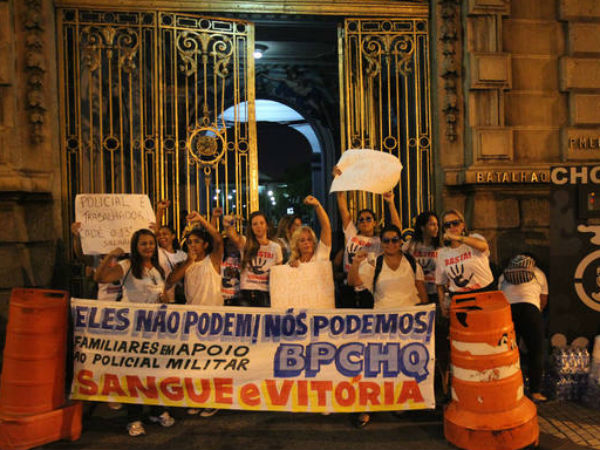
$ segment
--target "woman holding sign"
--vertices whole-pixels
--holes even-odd
[[[376,228],[377,220],[373,211],[369,209],[359,210],[356,224],[353,223],[347,204],[346,193],[341,191],[336,193],[339,212],[341,217],[344,235],[346,243],[343,259],[343,271],[347,275],[355,255],[359,252],[364,252],[374,257],[381,253],[381,243],[380,239],[376,234]],[[360,293],[366,289],[362,286],[350,287],[345,279],[340,289],[341,293],[341,304],[343,308],[349,308],[364,307],[364,296]],[[391,219],[391,223],[401,229],[401,221],[395,206],[393,193],[391,191],[383,195],[385,201],[389,208]],[[341,175],[340,169],[336,166],[333,170],[333,177]]]
[[[302,226],[293,233],[290,244],[291,252],[289,263],[292,267],[297,267],[301,263],[305,263],[315,261],[328,261],[331,249],[331,226],[329,218],[325,210],[317,199],[314,196],[310,195],[303,200],[304,205],[309,205],[314,207],[321,229],[320,238],[318,242],[315,233],[310,226]]]
[[[267,218],[261,211],[255,211],[250,216],[250,222],[246,232],[246,237],[239,236],[233,225],[233,216],[224,216],[223,223],[229,237],[239,249],[242,255],[240,283],[241,302],[243,306],[264,307],[270,307],[269,282],[270,268],[275,265],[281,264],[283,259],[281,246],[275,242],[269,239],[268,232],[270,228]]]
[[[110,283],[122,279],[123,291],[122,301],[136,303],[168,303],[168,297],[165,291],[164,273],[158,261],[158,247],[155,235],[149,229],[142,229],[135,232],[131,239],[130,258],[121,261],[116,265],[110,266],[111,260],[123,254],[123,249],[117,248],[110,252],[102,261],[95,274],[95,281],[103,283]],[[127,429],[130,436],[138,436],[146,434],[142,422],[143,405],[129,405],[127,407],[128,424]],[[171,427],[175,422],[166,408],[152,405],[151,410],[150,421],[157,423],[164,427]]]

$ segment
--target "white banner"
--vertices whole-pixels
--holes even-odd
[[[309,309],[335,309],[335,296],[332,265],[330,261],[315,261],[317,262],[304,263],[295,268],[286,264],[273,266],[270,271],[269,285],[271,304],[273,308],[285,309],[299,306]]]
[[[147,228],[157,220],[147,195],[137,194],[77,194],[75,201],[75,211],[76,221],[81,222],[81,241],[84,254],[105,254],[120,246],[125,252],[129,252],[131,235],[136,231],[142,228]]]
[[[334,178],[329,192],[359,190],[371,192],[378,194],[383,194],[393,189],[399,181],[402,166],[398,158],[388,153],[380,151],[365,149],[351,149],[344,152],[336,165],[342,173]]]
[[[74,329],[74,376],[71,392],[71,399],[166,405],[182,407],[310,412],[353,412],[435,408],[433,389],[435,307],[430,305],[390,310],[278,310],[262,308],[206,307],[178,305],[152,305],[72,299],[71,306]]]

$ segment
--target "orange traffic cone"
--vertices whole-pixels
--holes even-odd
[[[524,394],[518,351],[510,307],[502,291],[460,295],[453,298],[450,311],[451,369],[452,375],[451,390],[452,400],[444,412],[444,433],[447,440],[458,447],[470,450],[512,450],[539,443],[539,431],[536,407]]]
[[[2,373],[0,377],[0,448],[8,450],[24,450],[63,438],[78,439],[81,433],[81,402],[74,402],[65,405],[65,372],[67,340],[68,292],[34,289],[13,289],[11,295]]]

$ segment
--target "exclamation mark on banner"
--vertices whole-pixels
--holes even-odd
[[[256,343],[260,326],[260,321],[261,315],[259,314],[257,314],[253,317],[255,318],[254,323],[253,334],[252,339],[252,343]]]

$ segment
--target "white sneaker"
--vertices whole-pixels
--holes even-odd
[[[167,428],[172,426],[176,423],[174,418],[170,416],[169,412],[165,411],[159,416],[149,416],[149,420],[154,423],[158,423],[163,427]]]
[[[204,408],[200,414],[201,417],[210,417],[214,415],[218,412],[218,409],[214,408]]]
[[[145,430],[141,421],[135,421],[128,424],[127,425],[127,429],[129,436],[134,437],[135,437],[146,434]]]

